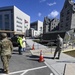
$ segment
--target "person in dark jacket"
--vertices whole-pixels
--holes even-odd
[[[60,58],[60,54],[63,47],[63,40],[58,33],[57,38],[56,42],[57,40],[56,45],[57,45],[56,49],[54,53],[54,60],[55,58],[55,57],[58,51],[58,58],[57,56],[58,60]]]
[[[3,64],[3,68],[6,73],[8,74],[9,72],[9,67],[8,69],[9,61],[9,60],[11,57],[12,52],[13,48],[12,42],[7,38],[7,34],[5,33],[1,33],[0,48],[0,52],[1,60]]]

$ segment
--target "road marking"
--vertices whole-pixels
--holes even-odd
[[[60,75],[54,68],[45,61],[44,63],[48,66],[46,67],[49,67],[55,75]]]
[[[23,72],[21,75],[24,75],[26,72],[39,69],[44,68],[48,67],[47,66],[43,66],[41,67],[40,67],[29,69]]]
[[[25,71],[20,75],[23,75],[29,71],[27,70]]]
[[[21,75],[23,75],[29,71],[40,69],[42,68],[46,68],[48,66],[40,66],[42,67],[38,67],[25,70],[18,71],[9,73],[10,74],[0,74],[3,75],[11,75],[23,72]]]

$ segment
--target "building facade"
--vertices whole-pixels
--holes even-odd
[[[33,35],[32,36],[36,37],[43,33],[43,22],[42,22],[38,20],[38,21],[33,22],[30,24],[30,28],[32,28],[30,30],[34,33],[30,33]]]
[[[71,0],[65,0],[64,6],[63,7],[60,13],[60,21],[59,30],[66,31],[70,30],[75,29],[75,2],[74,2]]]
[[[44,17],[43,26],[43,33],[46,33],[50,31],[50,21],[52,20],[47,17]]]
[[[55,38],[57,36],[57,34],[60,34],[62,38],[67,41],[66,42],[68,41],[69,42],[69,40],[72,41],[72,44],[75,37],[75,2],[71,0],[65,0],[65,2],[64,5],[60,13],[60,21],[58,25],[59,27],[57,29],[55,29],[54,24],[56,23],[53,20],[54,24],[52,25],[53,24],[48,22],[47,20],[46,20],[47,21],[46,23],[49,23],[50,24],[50,27],[51,29],[50,29],[52,32],[49,32],[49,33],[48,32],[47,33],[44,33],[44,35],[43,35],[43,40],[50,40],[51,39],[51,40],[55,40],[56,38]],[[58,29],[59,31],[56,31]],[[45,37],[45,36],[47,36]],[[56,26],[57,27],[57,26]],[[45,30],[46,31],[46,30]],[[54,36],[55,36],[55,37]],[[53,39],[54,38],[54,39]]]
[[[51,20],[50,23],[49,27],[49,31],[58,31],[59,29],[59,19],[55,18]]]
[[[59,19],[56,18],[50,19],[47,17],[44,18],[43,27],[43,33],[47,33],[53,31],[58,31],[59,29]]]
[[[25,33],[28,28],[29,30],[30,26],[30,16],[26,14],[19,9],[15,6],[8,6],[4,7],[0,7],[0,30],[10,31],[14,31],[15,35],[18,31],[18,33]]]

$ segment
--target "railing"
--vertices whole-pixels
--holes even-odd
[[[35,42],[33,43],[35,48],[36,49],[45,49],[45,50],[49,49],[51,52],[51,53],[55,50],[56,46],[56,43],[55,43],[51,41],[49,41],[46,45],[46,46],[41,44],[40,46],[40,44]],[[63,48],[62,50],[64,51],[68,49],[68,50],[73,49],[75,48],[75,45],[74,40],[70,40],[72,41],[64,41]]]

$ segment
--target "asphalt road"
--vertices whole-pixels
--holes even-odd
[[[17,51],[17,48],[14,48],[14,50],[11,59],[10,59],[10,63],[9,63],[9,70],[10,70],[10,72],[9,75],[50,75],[51,74],[52,75],[51,73],[53,72],[43,62],[42,63],[38,62],[39,57],[38,56],[32,56],[32,55],[29,50],[26,50],[26,52],[23,52],[23,55],[18,55],[18,51]],[[2,64],[0,60],[0,75],[7,75],[3,73],[3,70],[2,70]],[[53,75],[54,75],[54,74]]]

